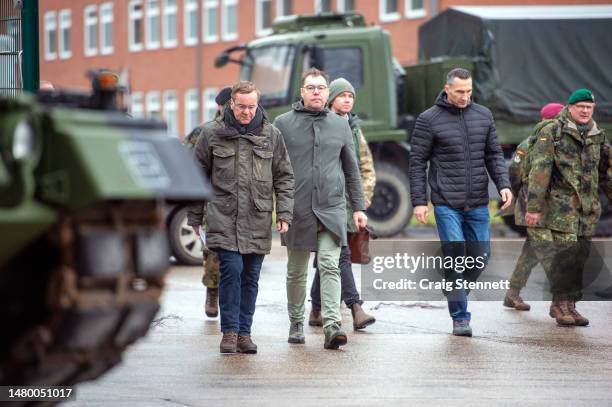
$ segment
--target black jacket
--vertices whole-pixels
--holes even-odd
[[[456,209],[469,210],[479,206],[488,204],[489,199],[488,188],[489,174],[499,190],[510,187],[502,150],[496,134],[494,120],[491,112],[483,106],[473,103],[462,109],[449,103],[444,91],[437,97],[436,104],[418,116],[411,139],[410,167],[409,171],[412,205],[427,205],[426,178],[427,161],[431,162],[428,175],[431,191],[431,200],[434,205],[447,205]]]

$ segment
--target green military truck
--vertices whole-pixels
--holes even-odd
[[[419,55],[422,62],[412,66],[401,66],[392,55],[390,33],[377,26],[368,26],[360,14],[325,14],[313,16],[292,16],[276,20],[271,35],[224,51],[215,61],[217,68],[233,62],[241,65],[241,78],[255,82],[262,92],[261,104],[272,118],[290,109],[290,105],[300,97],[300,78],[303,71],[313,65],[328,72],[332,79],[343,76],[353,84],[357,93],[355,111],[363,120],[362,127],[373,154],[377,173],[377,183],[373,203],[367,214],[381,236],[391,236],[405,229],[412,214],[407,174],[409,159],[409,135],[417,115],[431,105],[442,88],[448,71],[457,65],[474,71],[475,87],[474,99],[490,107],[496,117],[499,135],[508,159],[518,143],[529,134],[530,129],[537,120],[540,106],[552,101],[564,102],[573,88],[592,87],[598,96],[598,120],[602,123],[612,123],[611,87],[612,81],[603,60],[612,56],[603,50],[607,43],[600,39],[612,37],[611,18],[592,18],[593,10],[580,14],[577,8],[567,8],[563,20],[538,9],[506,7],[464,7],[449,9],[421,26],[419,36]],[[588,62],[566,61],[568,53]]]

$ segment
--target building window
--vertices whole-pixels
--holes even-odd
[[[406,17],[411,18],[421,18],[426,16],[426,11],[424,7],[424,0],[406,0],[406,8],[405,13]]]
[[[105,55],[112,54],[114,49],[113,46],[113,23],[114,19],[113,12],[113,3],[105,3],[100,6],[100,27],[101,49],[101,54]]]
[[[230,41],[238,39],[237,16],[238,4],[238,0],[222,0],[222,27],[223,33],[222,37],[224,41]]]
[[[141,92],[133,92],[130,97],[131,101],[130,105],[131,107],[131,114],[134,119],[141,119],[144,117],[143,112],[144,112],[143,105],[143,96]]]
[[[185,94],[185,126],[184,133],[187,134],[193,130],[199,123],[199,116],[198,111],[199,107],[198,98],[198,93],[196,89],[189,89]]]
[[[218,0],[204,0],[203,17],[203,42],[214,42],[218,41]]]
[[[167,90],[169,91],[164,92],[164,103],[163,107],[164,111],[164,118],[167,124],[168,135],[174,137],[178,137],[178,104],[176,94],[176,92],[172,90]]]
[[[128,31],[129,43],[129,51],[138,51],[142,50],[143,46],[143,8],[141,0],[132,0],[129,4],[128,14],[129,18],[129,27]]]
[[[62,59],[66,59],[71,57],[71,10],[67,9],[59,11],[59,57]]]
[[[163,21],[162,25],[163,31],[163,44],[165,48],[175,47],[177,44],[177,4],[176,0],[164,0],[163,9]]]
[[[160,95],[158,91],[148,91],[146,97],[146,107],[147,117],[156,119],[161,120],[161,112]]]
[[[272,0],[256,0],[256,35],[261,36],[269,35],[272,31]]]
[[[293,0],[276,0],[276,17],[286,16],[293,15]]]
[[[98,25],[97,6],[91,5],[84,8],[84,24],[85,26],[84,31],[85,39],[84,37],[85,53],[86,56],[93,56],[97,55],[98,51]]]
[[[398,11],[398,0],[380,0],[379,4],[380,6],[380,20],[383,22],[389,22],[396,21],[400,19],[400,15]]]
[[[324,12],[331,12],[331,0],[315,0],[315,4],[314,6],[315,10],[315,14],[318,14]]]
[[[57,26],[56,13],[52,11],[45,12],[45,17],[44,19],[45,25],[44,29],[45,33],[45,60],[52,60],[57,58]]]
[[[355,0],[337,0],[337,11],[341,13],[350,12],[355,11]]]
[[[146,45],[147,49],[155,49],[159,48],[160,42],[160,13],[159,0],[147,0],[146,17]]]
[[[184,41],[185,45],[193,45],[197,43],[198,35],[198,0],[185,0],[184,17]]]
[[[214,119],[217,111],[217,105],[215,99],[218,92],[217,88],[208,88],[204,91],[203,98],[203,121],[205,122],[210,121]]]

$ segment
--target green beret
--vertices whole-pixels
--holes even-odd
[[[338,97],[341,93],[346,92],[351,92],[355,98],[356,97],[354,88],[351,83],[347,80],[343,78],[338,78],[330,83],[329,88],[329,93],[328,104],[331,105],[336,97]]]
[[[583,88],[577,90],[573,92],[569,98],[568,103],[570,105],[580,102],[584,101],[594,103],[595,101],[593,94],[590,90]]]

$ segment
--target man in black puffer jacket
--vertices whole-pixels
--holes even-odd
[[[472,80],[470,72],[456,67],[447,74],[447,81],[434,106],[419,115],[411,138],[410,175],[411,198],[415,216],[421,223],[426,223],[428,213],[426,183],[427,178],[426,169],[429,160],[429,183],[437,228],[445,255],[479,257],[486,259],[480,268],[474,267],[464,270],[445,270],[446,281],[468,280],[473,282],[482,271],[490,254],[489,242],[488,183],[490,175],[496,185],[504,203],[502,210],[511,205],[512,195],[500,144],[496,134],[493,116],[486,107],[471,102]],[[472,332],[469,323],[471,315],[467,310],[467,291],[462,288],[446,292],[450,314],[453,320],[453,335],[471,336]]]

